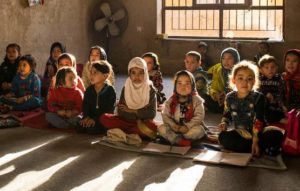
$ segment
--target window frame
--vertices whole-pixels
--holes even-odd
[[[169,7],[165,6],[166,4],[166,0],[160,0],[161,6],[161,30],[162,34],[165,34],[165,23],[165,14],[166,10],[219,10],[219,37],[196,36],[173,36],[171,35],[167,37],[170,38],[176,38],[181,39],[179,38],[194,39],[211,39],[224,40],[228,39],[233,40],[266,40],[270,38],[256,38],[240,37],[236,37],[232,38],[223,36],[223,18],[223,11],[226,10],[237,10],[241,9],[256,10],[282,10],[282,42],[285,38],[285,4],[286,0],[283,0],[283,5],[281,6],[251,6],[252,4],[252,0],[245,0],[245,4],[224,4],[224,0],[217,0],[221,2],[218,5],[214,4],[196,4],[197,0],[193,0],[193,2],[192,6],[185,6]]]

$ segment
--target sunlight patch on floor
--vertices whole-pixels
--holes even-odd
[[[7,174],[15,170],[15,166],[13,165],[10,166],[4,169],[0,170],[0,176]]]
[[[83,191],[90,190],[88,191],[96,190],[94,191],[98,190],[113,191],[123,180],[123,171],[129,168],[135,161],[135,158],[134,160],[128,161],[123,162],[115,167],[109,170],[104,173],[99,177],[85,183],[79,186],[72,189],[71,191]]]
[[[178,168],[174,171],[173,171],[169,177],[165,182],[161,183],[153,183],[146,186],[144,190],[147,191],[167,190],[192,191],[194,190],[201,179],[203,175],[204,169],[205,171],[205,166],[199,165],[192,165],[194,166],[184,169]]]
[[[1,191],[10,191],[15,190],[30,191],[48,181],[51,177],[54,174],[63,167],[67,165],[80,156],[74,156],[76,157],[71,157],[61,162],[46,169],[39,171],[30,171],[20,174],[17,176],[10,182],[4,187],[1,188]]]
[[[22,156],[29,153],[46,145],[52,142],[56,141],[65,137],[66,136],[60,136],[53,139],[53,137],[51,140],[37,146],[33,147],[29,149],[14,153],[11,153],[7,154],[0,158],[0,166],[4,165],[5,164]]]

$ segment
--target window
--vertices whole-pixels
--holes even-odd
[[[170,37],[192,37],[215,38],[258,39],[262,39],[283,40],[283,20],[284,0],[162,0],[162,33],[166,34]]]

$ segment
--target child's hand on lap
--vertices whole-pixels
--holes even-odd
[[[12,93],[7,93],[9,94],[5,94],[4,97],[4,98],[9,99],[7,98],[11,98],[15,95]]]
[[[25,99],[27,98],[24,97],[20,97],[16,99],[15,102],[19,104],[20,104],[26,101]]]
[[[220,106],[224,105],[225,97],[225,93],[220,93],[218,97],[218,103]]]
[[[258,138],[253,137],[255,138],[253,138],[252,147],[252,155],[253,155],[257,157],[260,155],[259,145],[258,142],[259,142]]]
[[[178,125],[174,125],[170,127],[172,128],[171,129],[175,132],[179,132],[180,126]]]
[[[65,112],[65,116],[68,118],[70,118],[74,117],[74,112],[71,110],[66,110]]]
[[[226,131],[227,129],[227,124],[223,122],[224,123],[220,123],[218,126],[221,132],[222,131]]]
[[[179,127],[178,131],[183,134],[187,133],[189,129],[185,126],[183,125],[184,126],[179,126]]]
[[[65,110],[59,110],[58,109],[57,114],[62,117],[66,117],[66,114]]]
[[[86,122],[88,118],[87,116],[86,118],[85,118],[80,121],[80,125],[84,127],[85,127]]]
[[[83,121],[82,119],[80,123],[81,125],[81,126],[89,128],[89,127],[93,127],[95,125],[95,121],[92,119],[88,117],[84,118]]]

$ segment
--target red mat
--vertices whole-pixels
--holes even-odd
[[[43,109],[39,108],[28,111],[12,111],[10,114],[14,116],[19,120],[22,122],[23,126],[32,127],[30,128],[45,129],[58,131],[69,132],[75,132],[75,129],[62,129],[51,127],[51,126],[46,120],[45,116],[45,112]]]

